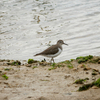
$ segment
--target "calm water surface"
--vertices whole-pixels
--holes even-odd
[[[92,55],[96,55],[100,56],[100,0],[1,0],[0,3],[0,59],[12,59],[16,60],[17,59],[22,60],[26,60],[30,58],[31,58],[42,61],[41,60],[45,58],[41,56],[35,57],[33,55],[42,51],[48,47],[50,45],[55,44],[57,40],[62,39],[66,43],[70,45],[68,46],[63,45],[63,51],[61,55],[56,58],[55,59],[56,62],[62,61],[68,59],[75,58],[78,56]]]

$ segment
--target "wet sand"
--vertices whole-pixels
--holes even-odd
[[[48,70],[48,69],[52,67],[48,63],[44,62],[38,63],[38,62],[31,64],[27,64],[27,63],[20,65],[9,65],[7,60],[3,61],[0,61],[0,100],[100,100],[100,88],[96,87],[92,87],[89,89],[85,91],[80,92],[78,91],[79,87],[83,85],[84,84],[75,84],[74,82],[79,79],[89,78],[88,79],[90,80],[87,80],[83,83],[86,84],[90,83],[100,78],[100,64],[96,63],[86,63],[78,64],[76,60],[74,61],[72,61],[73,67],[74,68],[68,68],[67,66],[63,67],[57,67],[56,69]],[[97,72],[97,75],[92,75],[93,71],[94,68]],[[3,78],[2,75],[4,75],[4,74],[8,76],[8,79]],[[85,65],[87,69],[88,70],[84,70],[83,65]],[[37,67],[34,67],[35,66]]]

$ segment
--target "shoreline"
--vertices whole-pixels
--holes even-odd
[[[78,57],[75,59],[67,60],[62,62],[50,64],[50,63],[43,61],[42,62],[30,59],[25,63],[24,64],[17,60],[16,61],[12,60],[0,60],[0,87],[1,85],[0,94],[0,100],[5,100],[3,99],[10,100],[66,100],[66,98],[69,100],[98,100],[100,99],[99,92],[100,94],[100,90],[99,86],[93,85],[92,86],[91,83],[96,82],[100,77],[100,56],[93,56],[89,55],[89,56],[82,57]],[[90,84],[91,86],[86,90],[78,91],[80,87],[81,87],[88,84]]]

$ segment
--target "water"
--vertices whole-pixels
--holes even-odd
[[[62,39],[66,43],[70,45],[68,46],[63,45],[63,51],[61,55],[56,58],[55,59],[56,62],[63,61],[67,59],[75,58],[79,56],[91,55],[95,55],[100,56],[100,0],[48,0],[1,0],[0,3],[0,59],[12,59],[17,60],[15,59],[22,60],[26,60],[30,58],[31,58],[42,61],[41,60],[45,58],[41,56],[34,57],[33,55],[42,51],[48,47],[48,45],[50,45],[55,44],[57,40]]]

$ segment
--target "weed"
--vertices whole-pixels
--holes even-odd
[[[97,85],[95,86],[100,87],[100,77],[95,83],[94,81],[94,85]]]
[[[31,69],[37,68],[37,66],[35,66]]]
[[[86,84],[81,87],[79,87],[78,91],[83,91],[88,89],[95,85],[95,86],[100,87],[100,78],[98,79],[96,79],[98,80],[89,84]]]
[[[84,78],[86,79],[80,79],[75,81],[74,83],[79,84],[83,84],[84,81],[85,83],[85,81],[90,79],[88,78]]]
[[[56,69],[56,67],[51,67],[53,68],[49,68],[48,70]]]
[[[11,68],[6,68],[3,70],[7,71],[11,70]]]
[[[33,59],[28,59],[28,64],[31,64],[35,61]]]
[[[53,67],[48,69],[49,70],[56,69],[57,68],[56,63],[53,63],[51,66]]]
[[[87,85],[83,85],[82,87],[79,87],[78,91],[83,91],[88,89],[94,85],[92,84],[85,84]]]
[[[56,65],[56,63],[54,63],[50,66],[55,67]]]
[[[77,59],[79,64],[82,63],[86,62],[94,57],[91,55],[83,57],[81,56],[76,58],[76,61]]]
[[[15,61],[11,63],[8,63],[13,66],[14,65],[21,65],[21,62],[17,60],[18,61]]]
[[[61,62],[66,64],[68,68],[73,68],[73,66],[71,62],[72,61],[66,60],[68,61]]]
[[[1,76],[7,80],[8,78],[8,75],[7,77],[5,74]]]
[[[67,65],[68,68],[73,68],[73,65]]]
[[[71,59],[71,63],[73,60],[75,59]]]

